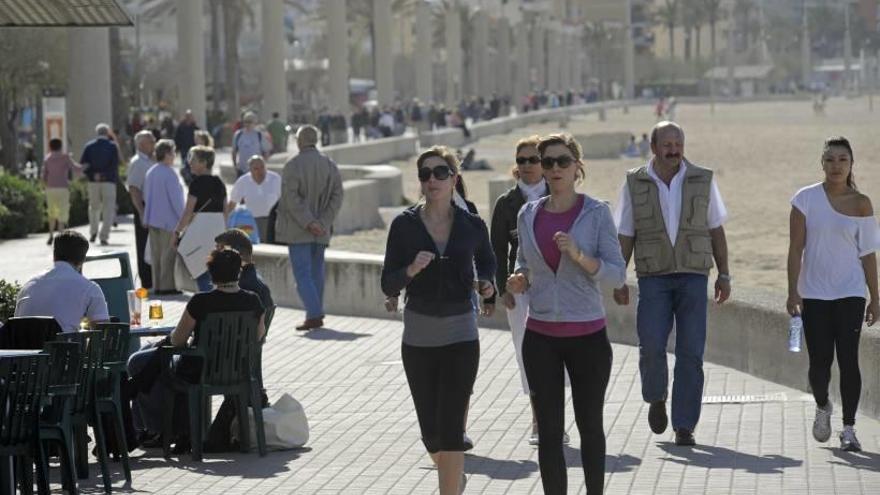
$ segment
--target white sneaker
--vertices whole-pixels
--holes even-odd
[[[528,443],[532,446],[539,446],[539,437],[538,433],[531,433]],[[568,433],[563,432],[562,441],[563,445],[568,445],[570,442],[570,437]]]
[[[859,452],[862,450],[859,442],[855,435],[855,432],[852,426],[847,425],[839,435],[840,441],[840,447],[842,451]]]
[[[530,435],[528,442],[530,446],[535,446],[539,445],[539,436],[537,432],[535,432]]]
[[[816,409],[812,432],[815,439],[819,442],[823,443],[828,441],[831,435],[831,426],[830,421],[833,410],[833,406],[830,400],[829,400],[824,408],[817,406]]]

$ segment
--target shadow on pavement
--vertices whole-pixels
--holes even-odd
[[[366,337],[370,337],[374,334],[341,331],[328,328],[320,328],[303,333],[302,337],[314,340],[326,340],[347,341],[351,341]]]
[[[692,447],[684,447],[678,446],[671,442],[659,442],[658,447],[673,457],[665,457],[664,460],[681,464],[708,468],[740,470],[756,474],[781,474],[784,469],[802,465],[804,461],[779,455],[758,456],[740,452],[722,447],[699,445]]]
[[[642,463],[641,459],[627,454],[613,455],[606,454],[605,463],[605,473],[615,473],[632,472]],[[580,449],[572,447],[568,445],[563,446],[566,464],[569,468],[574,467],[582,467],[580,453]]]
[[[259,457],[256,452],[246,453],[206,454],[202,462],[192,462],[189,454],[169,459],[162,458],[160,453],[155,457],[150,454],[132,458],[131,467],[133,471],[138,470],[173,467],[209,476],[239,476],[243,478],[255,478],[260,479],[271,478],[290,471],[289,463],[297,459],[303,454],[310,452],[311,448],[303,448],[269,452],[266,457]]]
[[[481,474],[493,479],[513,480],[527,478],[533,473],[538,471],[538,464],[530,460],[519,460],[499,459],[467,454],[465,458],[464,472],[467,474]]]
[[[828,462],[832,464],[877,472],[880,472],[880,454],[869,452],[848,452],[836,448],[826,447],[821,448],[830,452],[837,460],[832,460]]]

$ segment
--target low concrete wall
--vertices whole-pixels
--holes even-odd
[[[806,351],[792,353],[787,350],[788,316],[783,312],[784,300],[779,293],[735,289],[736,298],[720,306],[710,302],[708,331],[705,360],[745,372],[754,376],[808,392]],[[327,254],[326,309],[327,314],[388,318],[389,314],[384,309],[380,285],[383,256],[329,250]],[[302,307],[296,292],[286,246],[258,245],[255,249],[255,264],[279,304],[298,308]],[[863,330],[860,346],[860,362],[863,385],[859,411],[880,420],[880,332],[874,329]],[[605,296],[609,336],[613,342],[634,345],[638,343],[635,324],[635,303],[625,306],[616,306],[608,290]],[[507,329],[505,311],[499,306],[493,318],[481,318],[480,327]],[[835,365],[832,381],[832,399],[839,404],[838,376]],[[637,287],[631,287],[631,301],[637,301]],[[193,289],[190,278],[188,288]]]
[[[340,172],[344,181],[353,180],[366,180],[373,181],[377,190],[380,206],[398,206],[402,203],[403,195],[402,172],[397,167],[389,165],[339,165]]]
[[[414,135],[364,141],[357,143],[353,143],[323,147],[321,151],[338,163],[352,164],[386,164],[392,160],[411,156],[417,153],[419,138]]]

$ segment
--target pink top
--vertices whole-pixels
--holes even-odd
[[[568,232],[573,225],[584,204],[585,199],[584,195],[579,195],[577,201],[569,210],[559,213],[548,212],[544,207],[539,209],[536,215],[534,224],[535,238],[544,260],[555,273],[559,267],[562,254],[552,237],[558,232]],[[570,337],[583,336],[595,333],[606,327],[606,318],[583,322],[547,322],[528,317],[527,328],[538,333],[554,337]]]
[[[46,182],[46,188],[67,188],[69,184],[69,173],[72,171],[77,171],[80,167],[72,161],[69,155],[62,152],[50,152],[44,159],[43,164],[42,177]]]

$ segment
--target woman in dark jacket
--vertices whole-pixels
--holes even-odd
[[[538,199],[549,194],[540,161],[540,155],[537,148],[541,137],[534,135],[517,141],[515,153],[516,167],[513,171],[518,183],[497,199],[491,220],[491,240],[497,263],[496,276],[495,280],[500,292],[500,299],[507,311],[507,317],[516,352],[523,393],[529,395],[530,393],[522,357],[522,347],[528,308],[528,294],[513,294],[505,290],[506,279],[513,271],[519,244],[517,230],[517,215],[524,204]],[[529,443],[536,446],[539,442],[537,423],[532,409],[532,428]]]
[[[382,291],[390,297],[406,288],[402,359],[419,421],[423,443],[438,467],[439,487],[441,495],[458,494],[462,486],[464,457],[463,427],[465,411],[476,376],[479,358],[479,346],[476,317],[471,296],[476,284],[481,297],[490,297],[494,292],[493,278],[495,265],[486,225],[481,219],[452,204],[452,197],[458,171],[458,161],[447,147],[432,147],[420,155],[417,161],[418,175],[425,202],[407,210],[396,217],[390,227],[382,276]]]

